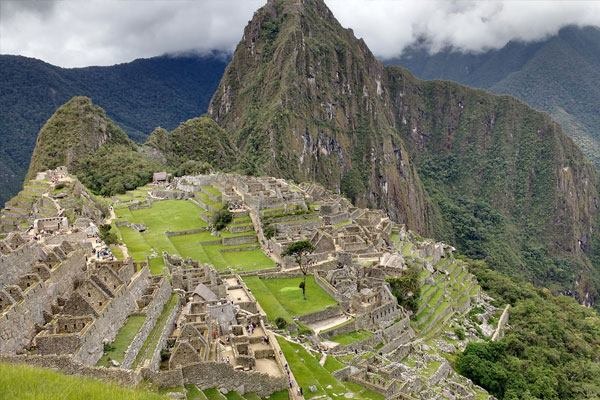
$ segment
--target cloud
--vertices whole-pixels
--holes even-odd
[[[20,0],[0,0],[0,54],[18,54],[42,59],[53,64],[68,67],[95,65],[109,65],[143,57],[148,57],[169,53],[192,51],[203,53],[214,49],[229,51],[234,49],[242,34],[244,27],[253,14],[266,1],[258,0],[203,0],[199,1],[185,0],[85,0],[25,2]]]
[[[242,35],[243,29],[255,10],[264,4],[265,0],[138,0],[41,1],[1,0],[0,5],[0,52],[6,54],[19,54],[38,58],[62,66],[108,65],[161,54],[194,51],[203,53],[214,49],[232,51]],[[375,54],[381,57],[392,57],[400,54],[404,48],[417,42],[424,44],[433,52],[449,46],[464,51],[478,51],[501,47],[511,40],[532,41],[556,33],[561,27],[571,24],[600,26],[600,1],[575,1],[507,0],[503,1],[369,0],[325,0],[343,26],[354,28],[357,37],[363,37]]]
[[[328,0],[328,4],[342,25],[353,28],[356,35],[363,38],[376,55],[386,58],[397,56],[409,45],[419,43],[425,46],[433,53],[449,47],[466,52],[478,52],[502,47],[511,40],[530,41],[538,40],[557,33],[560,28],[569,25],[587,25],[600,26],[600,2],[570,0],[564,1],[520,0],[487,1],[477,0],[451,1],[443,0],[424,0],[406,1],[384,0]]]

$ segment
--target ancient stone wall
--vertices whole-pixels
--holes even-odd
[[[17,282],[20,276],[21,275],[29,272],[37,260],[42,247],[36,242],[23,245],[20,247],[5,255],[0,255],[0,288]]]
[[[339,302],[347,300],[343,298],[343,297],[328,281],[323,278],[315,271],[313,275],[314,275],[315,282],[325,291]]]
[[[74,360],[83,364],[93,365],[103,356],[103,341],[112,342],[121,327],[130,313],[137,309],[136,300],[141,297],[144,291],[148,286],[150,273],[148,269],[144,268],[135,275],[127,287],[123,286],[104,310],[100,316],[96,319],[82,341],[82,345],[74,356]]]
[[[344,313],[342,308],[338,305],[332,306],[320,311],[299,317],[299,321],[305,324],[308,324],[324,320],[338,316]]]
[[[257,239],[256,235],[252,234],[252,235],[237,236],[231,237],[223,237],[222,240],[222,244],[225,246],[235,246],[239,245],[256,243]]]
[[[261,397],[265,397],[277,391],[285,390],[288,385],[286,377],[274,377],[255,371],[240,371],[236,370],[229,364],[214,362],[206,362],[189,365],[182,368],[184,383],[195,384],[201,389],[215,388],[222,388],[242,394],[253,392]]]
[[[168,237],[180,236],[196,234],[199,233],[204,232],[208,229],[204,228],[195,228],[197,229],[192,229],[181,231],[166,231],[165,234]]]
[[[161,359],[161,353],[162,349],[166,347],[167,340],[174,328],[176,318],[179,314],[181,307],[181,302],[179,302],[173,309],[167,319],[164,327],[161,333],[161,335],[154,350],[152,357],[146,367],[154,371],[158,371]]]
[[[322,337],[327,339],[331,339],[332,337],[352,332],[357,330],[356,326],[356,322],[353,318],[352,320],[325,331],[322,331],[318,334]]]
[[[44,312],[49,312],[52,304],[60,297],[68,297],[73,288],[73,282],[82,279],[85,275],[83,268],[86,264],[86,251],[79,249],[69,254],[69,257],[50,271],[50,278],[43,282],[39,282],[34,286],[23,292],[23,299],[8,309],[0,317],[0,354],[14,354],[29,344],[36,332],[35,324],[44,325]]]
[[[141,328],[134,338],[126,351],[122,364],[122,368],[130,368],[143,344],[155,325],[157,320],[161,313],[164,306],[169,299],[171,294],[171,286],[167,278],[163,278],[153,300],[148,305],[145,309],[146,313],[146,318]]]

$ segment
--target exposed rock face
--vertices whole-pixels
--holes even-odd
[[[74,97],[58,109],[44,125],[38,135],[26,180],[33,178],[37,172],[55,168],[62,165],[72,167],[77,160],[92,153],[100,148],[104,143],[127,143],[129,140],[124,132],[106,116],[104,110],[94,105],[90,98],[79,96]]]
[[[344,191],[359,205],[369,205],[387,209],[392,217],[419,231],[429,231],[427,223],[430,212],[427,197],[401,137],[395,128],[390,96],[384,85],[385,69],[363,42],[356,39],[351,31],[342,28],[322,1],[271,1],[257,12],[248,26],[209,108],[209,112],[220,125],[229,130],[245,157],[241,165],[248,172],[272,174],[298,180],[316,180],[331,188]]]
[[[576,147],[548,117],[509,97],[500,97],[447,82],[426,82],[417,80],[404,70],[394,67],[386,68],[376,60],[363,41],[355,38],[351,30],[342,29],[322,0],[272,0],[254,14],[211,102],[209,113],[229,134],[242,155],[241,165],[244,172],[263,173],[298,180],[315,180],[332,189],[344,191],[357,205],[385,208],[393,219],[407,224],[409,228],[453,243],[459,250],[512,273],[522,274],[541,284],[557,283],[558,291],[574,287],[581,273],[586,287],[579,287],[581,298],[588,290],[594,268],[589,257],[595,250],[593,246],[598,208],[598,176]],[[458,211],[464,214],[457,224]]]

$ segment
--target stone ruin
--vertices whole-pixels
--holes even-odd
[[[163,373],[180,372],[186,380],[205,388],[217,386],[235,390],[264,392],[285,389],[287,384],[282,362],[275,339],[266,327],[255,300],[238,276],[221,278],[211,266],[203,265],[191,260],[186,260],[164,253],[164,259],[173,280],[173,287],[183,293],[184,303],[180,313],[176,318],[173,329],[167,341],[166,350],[170,356],[163,368]]]

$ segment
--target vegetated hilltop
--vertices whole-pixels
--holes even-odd
[[[136,141],[143,141],[152,130],[159,125],[172,129],[185,120],[197,115],[198,110],[205,110],[227,63],[226,57],[215,54],[204,56],[188,55],[175,57],[165,56],[137,60],[128,63],[105,67],[60,68],[35,59],[18,56],[0,55],[0,68],[3,78],[0,82],[0,179],[0,206],[20,189],[35,143],[37,133],[45,122],[59,106],[74,96],[88,96],[105,109],[108,115]]]
[[[600,86],[596,82],[600,81],[600,29],[596,27],[580,27],[570,26],[562,29],[555,35],[539,41],[526,43],[515,41],[509,42],[503,48],[476,54],[464,53],[449,49],[431,55],[425,48],[414,47],[405,51],[401,57],[384,61],[387,65],[403,65],[420,78],[427,79],[448,79],[472,86],[488,89],[494,92],[510,94],[519,98],[531,105],[547,112],[562,125],[567,135],[571,136],[596,166],[600,166]]]
[[[577,289],[580,300],[591,302],[600,286],[597,269],[590,260],[597,247],[598,177],[592,165],[549,117],[509,97],[500,97],[446,82],[421,82],[406,71],[395,67],[385,68],[371,53],[363,41],[355,38],[351,30],[342,28],[322,0],[292,1],[272,1],[255,13],[210,104],[209,113],[228,133],[242,155],[241,170],[248,173],[264,173],[299,180],[315,180],[344,193],[357,204],[385,208],[393,218],[416,230],[456,244],[460,250],[473,257],[487,259],[494,267],[561,290]]]
[[[149,182],[154,172],[166,170],[177,175],[207,172],[213,168],[226,169],[235,163],[236,155],[234,147],[222,129],[208,117],[195,118],[184,122],[170,133],[162,128],[156,128],[150,136],[146,145],[139,145],[130,140],[124,132],[108,117],[103,109],[93,104],[91,99],[79,96],[73,98],[59,108],[40,130],[27,175],[28,179],[34,178],[36,173],[64,165],[78,177],[94,194],[111,195],[133,189]]]

